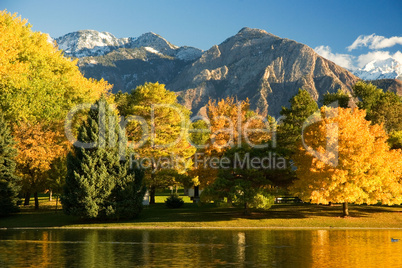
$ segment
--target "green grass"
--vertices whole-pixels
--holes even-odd
[[[0,219],[0,227],[6,228],[25,227],[110,227],[118,228],[171,227],[223,227],[227,228],[234,227],[329,227],[402,228],[402,206],[391,207],[383,206],[364,206],[350,205],[349,209],[351,217],[341,218],[342,207],[340,205],[330,206],[307,204],[278,204],[266,211],[254,211],[249,215],[244,215],[241,208],[221,208],[212,204],[200,205],[191,203],[188,197],[184,198],[186,202],[181,209],[167,209],[163,203],[170,192],[161,192],[156,197],[157,204],[145,208],[138,219],[127,221],[111,222],[83,221],[71,216],[64,215],[61,210],[55,211],[55,201],[49,202],[48,197],[44,195],[40,196],[40,210],[36,211],[32,206],[22,208],[21,212],[6,218]]]

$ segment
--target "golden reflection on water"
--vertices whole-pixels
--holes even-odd
[[[312,257],[312,267],[330,267],[332,263],[340,267],[402,267],[402,243],[398,242],[391,242],[391,236],[401,237],[402,232],[393,230],[367,230],[363,231],[349,230],[338,231],[318,230],[312,233],[312,245],[311,249]]]
[[[391,238],[402,238],[402,230],[337,230],[331,229],[313,230],[202,230],[176,229],[178,230],[48,230],[0,231],[0,267],[147,267],[151,266],[166,267],[201,267],[219,266],[252,267],[257,266],[272,267],[402,267],[402,242],[391,242]]]

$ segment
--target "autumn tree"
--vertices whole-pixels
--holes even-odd
[[[256,157],[260,159],[267,156],[276,150],[272,137],[275,127],[274,122],[268,118],[263,117],[250,109],[248,100],[238,102],[234,97],[230,97],[217,101],[210,100],[207,107],[209,125],[208,140],[202,132],[193,137],[199,141],[206,142],[205,147],[198,150],[194,158],[195,166],[191,173],[198,178],[198,182],[204,190],[201,197],[203,201],[218,201],[226,198],[228,203],[241,204],[246,215],[252,207],[266,208],[270,207],[270,196],[264,189],[271,186],[269,179],[271,172],[267,168],[258,170],[248,165],[242,164],[236,166],[236,162],[244,162]],[[221,159],[225,162],[229,166],[221,167]],[[197,126],[199,131],[207,127]]]
[[[156,189],[174,184],[174,181],[169,182],[165,178],[173,178],[169,176],[162,176],[168,170],[175,170],[179,175],[184,173],[192,166],[191,157],[194,153],[195,149],[187,140],[189,124],[190,111],[182,105],[178,104],[176,94],[166,89],[163,84],[155,83],[147,83],[134,89],[130,94],[117,96],[116,100],[120,113],[124,116],[127,123],[126,128],[130,148],[134,150],[131,155],[131,161],[133,165],[145,168],[146,181],[150,192],[150,204],[154,204]]]
[[[248,99],[243,101],[238,101],[233,97],[228,97],[225,99],[217,100],[209,100],[207,107],[207,112],[209,124],[208,139],[199,132],[195,137],[204,143],[206,141],[205,146],[200,148],[197,153],[197,160],[195,160],[195,174],[198,175],[200,183],[203,188],[212,184],[217,176],[217,169],[211,168],[208,163],[206,166],[202,159],[207,159],[212,157],[217,158],[222,157],[227,150],[236,147],[240,147],[244,144],[248,144],[253,147],[266,147],[268,142],[271,138],[272,132],[272,127],[268,120],[250,109],[250,105]],[[199,131],[205,128],[202,126],[197,126]]]
[[[198,132],[193,132],[191,138],[195,141],[201,144],[194,159],[195,164],[191,174],[198,178],[200,186],[203,188],[207,187],[213,183],[218,174],[218,169],[210,167],[208,163],[203,160],[213,157],[218,158],[223,156],[224,152],[237,144],[241,144],[241,131],[242,125],[246,120],[246,115],[249,108],[249,101],[238,101],[233,97],[228,97],[218,101],[210,99],[207,105],[207,119],[209,124],[205,126],[205,121],[200,120],[197,124],[193,125]],[[208,133],[205,137],[201,131],[207,127],[208,127]]]
[[[63,194],[61,198],[65,214],[79,216],[86,219],[101,218],[132,218],[138,215],[142,208],[142,201],[145,191],[142,182],[143,175],[141,170],[130,168],[126,150],[127,143],[124,133],[121,129],[116,114],[103,96],[89,112],[86,122],[79,128],[78,141],[82,144],[76,143],[73,152],[68,155],[67,162],[67,174]]]
[[[15,142],[11,134],[11,132],[7,124],[2,116],[0,116],[0,217],[5,216],[13,212],[17,211],[18,194],[20,189],[20,185],[19,184],[21,179],[16,175],[15,171],[16,167],[15,158],[17,154],[15,147]]]
[[[58,157],[66,153],[67,146],[63,144],[64,136],[57,131],[38,123],[34,125],[30,125],[26,123],[22,123],[14,126],[14,131],[15,139],[17,142],[17,148],[19,152],[16,158],[18,174],[22,179],[22,189],[26,196],[25,204],[28,204],[31,193],[34,193],[35,203],[35,209],[39,209],[38,196],[38,192],[42,191],[46,189],[47,173],[50,170],[52,162]]]
[[[227,97],[226,99],[222,99],[218,101],[210,100],[207,105],[207,114],[210,121],[210,128],[211,134],[208,143],[209,146],[205,150],[207,154],[220,156],[229,148],[236,145],[241,145],[242,141],[242,131],[250,105],[248,100],[242,101],[238,101],[233,97]]]
[[[366,113],[364,110],[356,109],[331,108],[323,107],[319,116],[309,121],[312,123],[304,129],[304,147],[300,141],[294,159],[297,168],[296,173],[298,179],[292,187],[292,192],[303,200],[321,204],[336,203],[343,203],[343,215],[348,216],[348,203],[364,204],[374,204],[378,202],[389,205],[402,203],[401,166],[402,158],[400,150],[390,150],[387,143],[388,136],[381,125],[371,125],[369,121],[365,120]]]
[[[85,78],[78,68],[77,61],[64,57],[63,52],[58,49],[55,43],[49,42],[49,35],[38,32],[33,32],[29,24],[15,14],[10,14],[5,10],[0,12],[0,109],[9,122],[15,122],[14,130],[16,138],[33,140],[40,132],[51,137],[63,131],[63,124],[58,124],[65,118],[68,111],[77,104],[85,102],[93,102],[112,88],[105,80],[97,81]],[[18,169],[23,179],[24,189],[34,181],[38,181],[38,177],[30,178],[33,167],[29,169],[25,163],[38,163],[38,157],[31,151],[46,151],[54,146],[54,138],[42,139],[35,144],[28,145],[27,143],[18,145],[19,159],[26,162],[19,162]],[[46,174],[49,160],[39,161],[48,163],[37,165],[44,170],[33,172],[37,174]],[[48,160],[53,159],[54,153],[50,151]],[[35,135],[28,137],[23,131]],[[56,149],[62,143],[58,143]],[[31,149],[31,145],[37,149]]]
[[[30,25],[15,14],[12,15],[6,11],[0,11],[0,107],[6,118],[12,121],[19,121],[32,122],[36,121],[45,122],[51,122],[56,119],[62,120],[70,109],[76,104],[84,102],[93,102],[112,87],[104,80],[98,81],[85,78],[79,70],[77,64],[77,60],[73,60],[64,57],[62,51],[58,50],[57,46],[48,41],[49,36],[40,32],[33,32]]]

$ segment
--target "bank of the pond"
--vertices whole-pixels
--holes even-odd
[[[242,209],[236,208],[226,208],[216,207],[211,204],[203,206],[187,203],[180,209],[169,209],[160,203],[145,208],[138,219],[114,222],[85,221],[63,214],[61,210],[55,211],[53,207],[44,207],[37,212],[31,208],[24,208],[18,213],[9,217],[0,219],[0,228],[123,228],[211,228],[402,228],[402,206],[393,207],[379,206],[364,206],[350,205],[350,218],[341,218],[341,206],[327,206],[308,204],[282,204],[274,205],[269,211],[254,211],[249,215],[243,215]]]

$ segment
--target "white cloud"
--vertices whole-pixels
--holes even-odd
[[[331,48],[328,46],[319,46],[314,49],[316,53],[325,58],[332,61],[338,65],[342,67],[350,70],[354,69],[353,60],[354,57],[352,55],[346,54],[332,53]]]
[[[360,47],[368,47],[371,49],[379,49],[388,48],[397,45],[402,45],[402,37],[395,36],[388,38],[387,38],[383,36],[379,36],[373,33],[374,34],[368,35],[360,35],[351,45],[346,48],[350,51],[351,51]]]
[[[402,64],[402,52],[398,51],[393,55],[393,58],[401,64]]]
[[[376,51],[374,52],[370,52],[366,54],[362,54],[357,57],[357,66],[360,68],[364,67],[366,64],[374,60],[378,60],[377,61],[381,60],[385,60],[389,58],[393,58],[393,54],[392,56],[389,51]]]
[[[325,58],[334,62],[338,65],[349,70],[353,71],[359,68],[363,68],[367,63],[374,61],[378,61],[385,60],[391,58],[402,64],[402,52],[398,51],[393,54],[388,51],[376,51],[370,52],[366,54],[362,54],[355,56],[348,54],[332,53],[330,46],[319,46],[314,49],[316,53]]]

